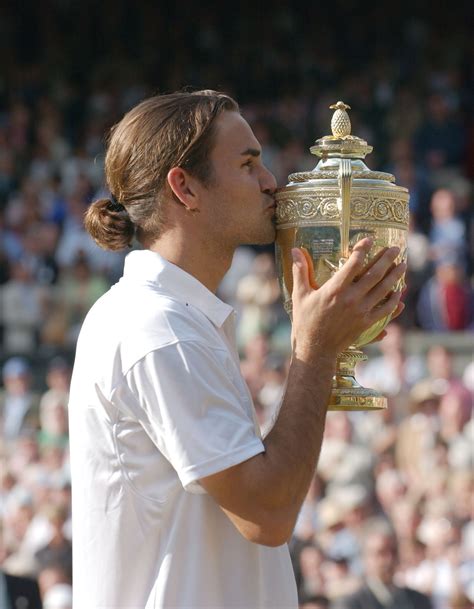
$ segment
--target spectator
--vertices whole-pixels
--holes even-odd
[[[72,609],[72,586],[68,584],[56,584],[45,594],[43,605],[44,609]]]
[[[454,354],[452,350],[440,344],[435,344],[428,349],[426,356],[426,360],[428,371],[428,378],[432,379],[435,390],[441,395],[452,388],[462,386],[462,380],[454,373]]]
[[[28,429],[33,430],[38,429],[39,419],[38,407],[39,396],[32,391],[30,366],[24,358],[15,357],[8,360],[3,367],[3,375],[4,389],[0,394],[0,427],[2,436],[8,443],[18,438],[21,432]]]
[[[397,549],[395,537],[388,529],[375,527],[367,532],[364,543],[363,558],[365,570],[365,579],[364,584],[357,592],[337,602],[335,606],[339,609],[366,609],[386,607],[401,609],[422,609],[432,607],[429,598],[414,590],[394,585],[394,578],[397,562]]]
[[[333,603],[340,598],[351,594],[358,590],[361,584],[361,578],[351,571],[349,561],[345,558],[337,556],[331,559],[327,559],[323,565],[323,572],[325,583],[324,589],[329,600]]]
[[[65,510],[52,504],[46,507],[46,516],[52,530],[51,538],[47,545],[41,548],[36,552],[35,557],[38,562],[40,569],[57,564],[61,565],[69,577],[72,577],[72,547],[71,542],[64,536],[64,526],[67,520],[68,515]]]
[[[15,576],[5,573],[0,568],[0,607],[24,607],[30,609],[42,609],[42,604],[37,583],[33,580],[28,578]]]
[[[418,489],[432,470],[433,464],[433,454],[438,426],[438,415],[439,403],[441,395],[435,383],[427,379],[421,381],[413,387],[410,393],[410,407],[412,415],[401,422],[395,446],[397,467],[412,487]]]
[[[463,132],[460,122],[450,109],[446,99],[442,94],[434,93],[427,99],[427,114],[415,137],[417,155],[426,165],[430,170],[435,171],[447,167],[454,166],[460,162],[462,153],[464,149],[464,139]]]
[[[299,514],[295,527],[294,534],[294,538],[303,541],[308,541],[312,539],[319,526],[317,514],[318,510],[318,503],[325,494],[325,485],[320,475],[316,472],[309,487],[308,492]]]
[[[0,322],[4,329],[4,348],[7,353],[22,353],[26,354],[35,351],[38,343],[38,334],[42,318],[46,310],[47,296],[45,289],[36,282],[30,270],[23,261],[17,261],[11,265],[11,275],[9,279],[0,289]]]
[[[381,353],[380,357],[372,357],[365,365],[357,367],[357,378],[362,385],[369,385],[384,394],[403,396],[412,386],[424,376],[425,371],[421,356],[406,354],[404,343],[404,330],[397,322],[391,322],[386,329],[387,334],[378,346]]]
[[[324,587],[324,582],[323,578],[322,567],[324,560],[324,555],[319,547],[311,543],[309,543],[303,546],[299,554],[299,571],[301,575],[301,586],[298,592],[300,598],[311,595],[320,594]]]
[[[465,227],[461,219],[456,216],[456,202],[454,193],[448,189],[438,189],[433,195],[431,201],[432,224],[429,235],[431,246],[431,258],[436,266],[442,264],[448,263],[461,266],[464,269],[465,243]]]
[[[72,582],[70,576],[66,572],[63,566],[59,564],[54,564],[45,567],[39,571],[38,577],[38,581],[41,597],[44,599],[50,590],[55,588],[61,584],[66,584],[70,586]]]
[[[80,252],[70,268],[64,270],[58,283],[47,329],[42,336],[52,344],[58,344],[63,347],[70,347],[75,344],[80,327],[85,313],[100,296],[107,290],[108,284],[103,274],[95,273],[88,262],[86,256]]]
[[[354,424],[346,412],[329,412],[326,421],[325,434],[318,466],[318,470],[323,479],[331,489],[343,487],[348,484],[360,484],[371,489],[373,482],[372,478],[373,456],[368,447],[357,443],[357,439],[354,433]]]
[[[239,281],[236,294],[237,299],[241,306],[241,316],[239,326],[238,340],[240,345],[244,344],[259,334],[266,333],[274,326],[277,319],[277,312],[281,305],[279,297],[280,295],[273,257],[269,254],[264,253],[259,255],[254,259],[251,272]]]
[[[322,595],[314,595],[310,596],[304,597],[300,600],[299,609],[330,609],[330,602],[328,598]]]
[[[47,425],[46,420],[50,411],[59,406],[66,410],[69,397],[69,386],[71,374],[70,366],[66,360],[59,355],[50,361],[47,371],[46,378],[47,391],[42,394],[40,401],[40,413],[41,427],[44,429]]]
[[[418,318],[422,327],[426,330],[436,331],[457,330],[467,329],[472,324],[473,318],[472,308],[473,296],[471,288],[465,278],[461,267],[451,262],[442,262],[436,267],[435,274],[421,289],[418,304]]]

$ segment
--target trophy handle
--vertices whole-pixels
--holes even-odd
[[[351,217],[350,201],[352,177],[352,169],[351,160],[342,158],[340,162],[338,178],[338,182],[340,190],[340,196],[338,199],[338,207],[341,219],[340,228],[341,254],[342,257],[340,262],[343,263],[347,260],[350,254],[349,247],[350,215]]]

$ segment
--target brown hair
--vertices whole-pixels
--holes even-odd
[[[98,245],[107,250],[118,250],[129,246],[135,234],[140,242],[156,239],[162,230],[166,215],[163,195],[168,172],[172,167],[180,166],[207,185],[212,180],[212,169],[209,158],[214,143],[215,121],[222,111],[239,111],[237,103],[227,95],[215,91],[206,90],[194,92],[181,92],[148,98],[132,109],[111,129],[105,160],[106,183],[111,193],[111,199],[101,199],[93,203],[88,209],[85,216],[85,226]]]

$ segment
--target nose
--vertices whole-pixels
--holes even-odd
[[[277,186],[276,177],[263,165],[263,170],[260,182],[262,192],[271,196],[275,193]]]

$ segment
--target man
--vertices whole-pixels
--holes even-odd
[[[0,391],[0,434],[6,441],[12,443],[23,433],[37,430],[39,426],[39,396],[31,388],[32,383],[30,365],[24,357],[16,356],[7,360],[2,370],[4,389]]]
[[[286,392],[276,424],[263,440],[260,436],[250,395],[241,375],[235,343],[233,310],[214,295],[238,245],[271,243],[275,237],[275,179],[262,163],[260,145],[232,99],[211,91],[167,95],[148,99],[132,109],[112,131],[106,157],[106,178],[113,197],[95,202],[88,210],[85,225],[100,246],[117,250],[127,245],[135,235],[146,249],[128,254],[122,279],[89,312],[79,338],[71,388],[70,419],[73,492],[73,550],[75,609],[114,608],[297,608],[296,587],[286,544],[313,475],[322,440],[324,421],[337,354],[375,321],[397,308],[400,295],[390,292],[405,268],[393,264],[398,251],[390,249],[368,270],[363,267],[371,242],[361,241],[342,270],[317,291],[310,289],[307,266],[301,251],[295,250],[293,303],[293,356]]]
[[[14,609],[18,608],[31,609],[41,609],[42,605],[38,586],[35,580],[23,577],[14,576],[6,573],[0,569],[0,609]]]
[[[397,548],[395,536],[386,525],[379,525],[368,531],[364,544],[363,556],[365,571],[365,582],[361,589],[350,596],[336,603],[336,609],[430,609],[431,603],[428,597],[412,589],[396,586],[393,581],[397,563]]]

